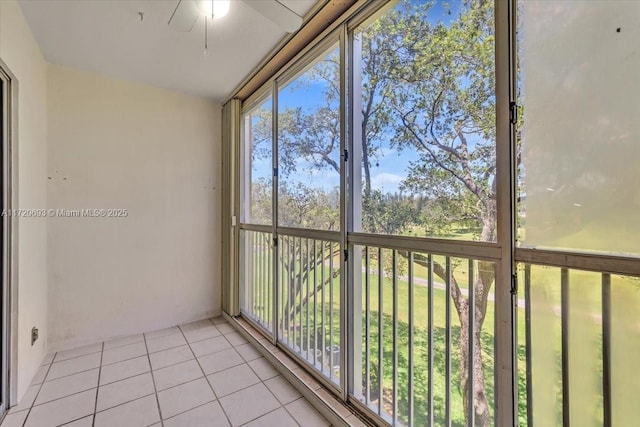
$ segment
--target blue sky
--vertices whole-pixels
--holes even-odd
[[[400,191],[401,182],[407,174],[410,161],[416,159],[418,154],[413,150],[405,149],[400,153],[391,147],[389,141],[381,141],[379,148],[379,155],[372,162],[371,171],[372,187],[386,193],[395,193]],[[323,104],[323,93],[327,88],[327,84],[322,82],[308,82],[304,84],[298,84],[294,81],[281,89],[278,98],[279,110],[283,111],[288,108],[300,108],[307,113],[311,113]],[[296,171],[285,177],[281,175],[280,180],[289,183],[300,182],[307,186],[327,190],[339,187],[340,183],[340,176],[328,165],[320,169],[312,167],[307,159],[299,158],[296,163]],[[435,23],[439,21],[447,23],[458,15],[463,2],[455,1],[439,1],[430,9],[429,20]],[[253,165],[253,179],[266,178],[271,175],[271,159],[256,159]],[[331,157],[339,163],[339,152],[337,148]],[[414,4],[427,3],[423,0],[413,0]],[[339,105],[335,104],[336,110]]]

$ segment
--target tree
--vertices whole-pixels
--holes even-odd
[[[361,149],[363,177],[362,187],[363,229],[369,232],[403,234],[415,223],[438,234],[443,232],[454,223],[464,223],[478,230],[475,238],[484,241],[495,241],[496,226],[495,173],[495,131],[493,2],[488,0],[467,0],[458,4],[459,10],[453,12],[429,2],[411,2],[406,0],[357,32],[361,67],[360,106],[361,141],[355,141]],[[282,174],[290,173],[298,158],[304,159],[314,168],[341,171],[335,155],[339,142],[340,119],[336,103],[339,98],[339,68],[336,55],[332,53],[313,67],[298,84],[309,87],[322,82],[323,105],[312,111],[301,108],[284,109],[279,115],[280,157]],[[460,387],[465,407],[470,408],[472,395],[476,426],[491,425],[490,409],[486,396],[480,335],[486,313],[488,296],[495,278],[493,264],[481,261],[474,285],[474,307],[470,306],[457,281],[442,264],[434,263],[434,273],[451,286],[451,295],[461,324],[460,371]],[[384,147],[402,153],[416,153],[401,184],[404,196],[384,194],[372,187],[371,170]],[[473,342],[474,390],[470,390],[468,340]],[[471,309],[475,326],[473,337],[469,337],[469,313]],[[414,261],[427,266],[426,260],[416,256]],[[312,198],[323,198],[321,191]]]
[[[363,199],[362,215],[363,216],[362,222],[368,224],[367,231],[374,233],[389,234],[399,234],[405,231],[414,220],[418,212],[413,200],[400,194],[387,194],[383,193],[379,190],[370,190]],[[363,192],[369,191],[363,188]]]
[[[406,4],[383,17],[381,28],[388,37],[387,46],[393,46],[393,54],[384,65],[391,80],[393,96],[387,100],[392,108],[393,146],[399,151],[412,147],[420,156],[411,162],[407,178],[403,183],[404,188],[415,194],[421,194],[444,205],[451,218],[476,223],[481,230],[478,237],[481,241],[494,241],[496,229],[495,170],[495,132],[493,2],[481,0],[464,2],[458,17],[447,26],[441,22],[434,24],[425,19],[432,4]],[[434,273],[444,280],[450,279],[452,299],[461,324],[460,383],[465,408],[470,408],[469,395],[473,396],[473,401],[476,425],[488,427],[491,423],[490,409],[486,398],[480,334],[486,313],[488,295],[496,276],[491,263],[480,261],[478,274],[474,284],[474,307],[469,307],[469,299],[463,295],[455,278],[440,264],[434,264]],[[468,343],[469,338],[473,343],[474,389],[469,393],[470,381]],[[475,328],[473,337],[469,337],[469,310],[473,310]],[[427,263],[418,257],[417,262]]]

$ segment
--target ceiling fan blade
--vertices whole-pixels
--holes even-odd
[[[244,0],[245,3],[260,13],[286,31],[290,33],[294,32],[299,29],[302,24],[303,19],[285,6],[276,0]]]
[[[181,32],[190,32],[193,28],[200,14],[196,1],[192,0],[179,0],[177,5],[173,13],[168,22],[169,26],[176,31]]]

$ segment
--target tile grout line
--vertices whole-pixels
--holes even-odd
[[[198,357],[206,357],[227,350],[233,350],[237,352],[238,346],[248,345],[252,347],[251,343],[246,340],[235,344],[231,343],[225,334],[221,331],[219,335],[191,342],[187,340],[182,328],[178,325],[176,329],[182,336],[185,340],[186,344],[161,350],[155,353],[163,351],[169,350],[187,345],[189,349],[200,369],[204,377],[212,391],[215,399],[219,401],[219,399],[208,380],[207,376],[204,371],[199,361]],[[164,425],[164,421],[162,418],[161,409],[159,403],[158,392],[153,371],[150,360],[150,354],[148,351],[147,337],[143,332],[142,337],[142,341],[124,344],[120,346],[109,348],[110,349],[105,348],[106,342],[102,342],[100,353],[100,360],[98,368],[98,384],[96,387],[96,397],[93,414],[81,417],[80,419],[91,416],[93,417],[92,425],[95,425],[95,417],[98,412],[97,409],[97,404],[98,394],[100,386],[101,372],[103,366],[104,354],[105,351],[111,350],[131,345],[139,344],[140,342],[144,342],[145,346],[146,354],[136,356],[106,365],[104,366],[110,366],[114,365],[146,356],[152,376],[154,387],[154,395],[155,393],[161,420],[161,424]],[[35,384],[32,386],[38,386],[38,391],[33,401],[29,407],[24,409],[28,411],[23,424],[25,424],[30,414],[31,410],[35,407],[81,393],[88,391],[89,390],[84,390],[64,396],[36,405],[35,403],[40,393],[42,388],[46,382],[51,382],[69,377],[75,375],[88,372],[96,369],[96,367],[77,372],[74,372],[54,379],[48,380],[48,376],[53,366],[57,363],[70,361],[77,358],[89,356],[98,352],[91,353],[80,355],[67,359],[59,361],[59,362],[55,360],[59,352],[55,352],[49,363],[40,366],[47,366],[47,370],[40,384]],[[200,356],[196,356],[191,346],[193,344],[217,337],[224,337],[226,342],[231,346],[228,348],[218,350],[211,353],[204,354]],[[230,367],[214,373],[212,374],[216,374],[243,364],[249,365],[249,369],[257,375],[257,372],[248,364],[262,357],[248,361],[240,354],[241,363],[238,365]],[[262,379],[261,380],[258,375],[259,382],[235,391],[234,393],[255,385],[261,383],[265,384],[265,385],[272,395],[273,393]],[[138,376],[146,374],[146,372],[135,375],[133,375],[108,383],[111,384]],[[180,361],[160,368],[157,370],[168,368],[189,361]],[[210,319],[207,319],[209,324],[210,325],[217,329],[217,325]],[[184,382],[167,388],[166,390],[185,384]],[[221,404],[221,408],[228,421],[230,421],[226,413]],[[194,409],[192,408],[188,410],[172,416],[171,418]],[[166,337],[171,335],[165,335],[167,336],[153,338],[149,340],[152,340]],[[130,401],[122,403],[123,404],[129,403],[138,399],[134,399]],[[212,402],[208,402],[202,405],[198,405],[196,408],[207,404]],[[71,420],[66,424],[73,422],[78,420]],[[221,397],[224,397],[233,394],[232,392],[227,395]],[[280,403],[278,399],[274,396],[277,402]],[[281,403],[279,407],[284,407]],[[235,333],[232,330],[230,334]],[[150,394],[141,398],[150,396]],[[288,412],[285,407],[285,412]],[[185,383],[191,382],[190,380]],[[265,413],[260,416],[266,415]],[[291,417],[295,420],[295,417]],[[265,359],[268,364],[269,362]],[[278,409],[277,407],[274,411]]]
[[[281,405],[280,407],[284,409],[286,413],[288,413],[294,421],[297,424],[302,427],[296,418],[290,413],[286,407],[286,405],[281,402],[275,394],[269,387],[266,383],[267,380],[261,380],[267,390],[273,395],[277,402]],[[269,378],[268,380],[275,378],[280,377],[291,387],[300,395],[300,398],[304,398],[301,393],[298,392],[282,374],[279,374],[275,377]],[[286,403],[288,404],[293,403],[299,399],[296,399],[291,402]],[[268,362],[266,363],[272,364],[268,360],[264,359]],[[253,359],[256,360],[258,359]]]
[[[267,359],[262,356],[247,362],[241,354],[241,358],[249,368],[258,378],[260,382],[235,391],[223,397],[225,397],[238,392],[254,386],[257,384],[262,383],[264,386],[275,399],[280,406],[277,408],[250,420],[249,420],[241,425],[245,425],[281,408],[292,418],[297,425],[302,427],[295,417],[288,410],[285,404],[282,403],[265,382],[274,378],[281,377],[289,386],[293,387],[286,378],[279,373],[275,376],[264,380],[262,380],[254,368],[248,363],[263,358],[270,366],[274,367]],[[243,345],[248,344],[254,347],[250,342],[246,341],[237,345]],[[292,403],[304,397],[301,394],[300,397],[286,404]],[[237,365],[218,372],[223,372],[228,369],[234,368],[241,365]],[[232,348],[235,350],[236,346],[232,344]]]
[[[99,394],[100,381],[102,366],[102,361],[104,353],[104,341],[102,344],[102,348],[101,352],[99,369],[98,374],[98,378],[96,388],[96,394],[95,398],[94,409],[92,419],[92,427],[96,426],[95,425],[95,421],[97,409],[98,396]]]
[[[46,381],[43,381],[42,385],[46,382],[53,382],[62,379],[67,378],[71,376],[88,372],[99,368],[99,366],[95,367],[94,367],[80,371],[75,372]],[[40,406],[38,405],[33,405],[36,406]]]
[[[89,353],[79,355],[60,360],[53,360],[53,363],[60,363],[69,361],[82,357],[90,356],[91,355],[102,352],[102,348],[101,350],[94,351]]]
[[[99,414],[124,405],[140,400],[153,395],[156,393],[152,392],[151,393],[141,396],[136,397],[131,400],[125,401],[101,410],[96,412],[96,414]],[[151,425],[157,424],[157,422],[155,422]]]
[[[217,395],[208,379],[208,378],[197,357],[194,352],[189,343],[187,343],[188,346],[193,355],[195,360],[199,367],[202,373],[207,384],[211,390],[213,394],[228,422],[231,427],[233,425],[229,417],[221,403]],[[178,328],[182,334],[186,341],[186,337],[184,333],[179,325]],[[213,326],[217,329],[217,327],[211,322]],[[221,336],[225,337],[224,336],[221,332]],[[229,343],[232,347],[231,343]]]
[[[103,384],[99,384],[100,387],[103,387],[111,385],[116,383],[122,381],[138,376],[143,375],[150,372],[151,371],[150,366],[148,371],[147,371],[131,374],[125,377],[117,379],[118,380],[112,380],[109,382]],[[143,355],[137,357],[133,359],[129,359],[122,362],[125,362],[142,358],[147,358]],[[114,366],[112,365],[106,365],[107,367],[110,366]]]
[[[294,415],[290,412],[286,406],[286,405],[282,405],[284,409],[299,426],[303,427]],[[296,399],[293,401],[288,403],[287,405],[299,401],[297,400],[304,399],[305,401],[311,408],[312,409],[317,412],[317,411],[307,400],[302,394],[298,399]],[[318,413],[320,417],[321,417],[326,420],[326,419],[323,415]],[[328,425],[331,426],[330,422]]]
[[[199,404],[199,405],[181,412],[171,416],[172,417],[167,418],[167,421],[177,417],[191,411],[202,407],[210,404],[217,401],[217,399],[215,399],[213,400],[205,403]]]
[[[237,365],[231,366],[221,370],[208,374],[204,373],[204,370],[200,367],[203,373],[203,377],[188,380],[183,382],[158,391],[160,392],[172,389],[181,385],[187,384],[198,380],[202,378],[208,380],[208,376],[212,376],[226,371],[232,369],[237,368],[243,364],[248,365],[248,363],[244,360]],[[219,397],[222,398],[226,397],[237,392],[256,385],[263,381],[258,376],[259,382],[244,387],[228,394]],[[176,365],[189,362],[194,361],[198,362],[197,359],[192,359],[185,361],[169,366],[170,367],[176,366]],[[144,373],[134,375],[127,378],[131,378],[135,376],[144,375]],[[282,375],[279,374],[274,377],[269,378],[266,380],[270,380],[277,377]],[[216,398],[215,400],[219,400],[217,396],[214,391]],[[165,369],[166,368],[161,368],[157,370]]]
[[[272,356],[284,367],[298,379],[308,390],[312,394],[316,395],[320,400],[325,401],[318,393],[318,389],[313,389],[307,382],[294,373],[295,369],[301,369],[301,372],[305,372],[304,367],[301,365],[294,369],[289,368],[276,354],[281,353],[285,358],[291,361],[297,362],[290,356],[276,347],[271,349],[260,342],[265,338],[261,335],[257,338],[253,332],[258,332],[255,328],[249,324],[246,325],[236,318],[230,318],[236,322],[227,321],[236,331],[241,332],[241,335],[248,335],[256,342],[250,341],[251,347],[260,346],[268,353]],[[294,387],[305,401],[325,420],[332,426],[327,417],[314,406],[309,403],[309,399],[296,387]],[[320,385],[320,389],[326,389],[319,381],[311,377],[311,381],[316,384]],[[258,351],[261,355],[269,364],[273,364],[262,351]],[[277,368],[275,368],[283,378],[293,386],[281,371]],[[329,409],[337,414],[336,410],[329,404],[325,402]],[[288,413],[297,421],[291,412],[283,405]],[[289,402],[288,405],[294,402]],[[300,400],[300,398],[293,401]],[[338,417],[342,418],[341,416],[337,415]]]
[[[37,405],[32,405],[35,409],[35,407],[39,407],[50,403],[55,402],[68,397],[75,396],[79,394],[84,393],[93,389],[97,389],[97,387],[90,387],[90,388],[79,391],[72,393],[53,399],[47,401]],[[87,417],[91,415],[86,415],[83,417]],[[97,369],[99,368],[95,368],[93,369]],[[21,412],[25,411],[23,410],[24,411],[19,411]],[[84,371],[87,372],[89,371]]]
[[[259,417],[252,419],[238,426],[239,427],[245,426],[246,425],[264,416],[266,416],[272,413],[277,411],[282,408],[282,406],[277,408],[276,408],[264,414]]]
[[[43,386],[55,359],[57,352],[55,352],[48,366],[47,371],[44,376],[41,383],[39,385],[37,393],[28,409],[28,411],[22,424],[23,427],[25,426],[27,421],[34,406],[38,396]]]
[[[261,418],[277,411],[280,409],[282,409],[291,417],[295,424],[301,427],[304,427],[297,420],[287,409],[285,405],[281,405],[281,406],[270,411],[258,417],[248,421],[246,422],[237,427],[242,427],[247,425],[248,424]],[[299,399],[297,399],[293,401],[297,401]]]
[[[77,421],[93,416],[91,415],[86,415],[79,418],[74,419],[64,423],[65,424],[60,424],[60,427],[66,426]]]
[[[210,353],[208,353],[200,355],[196,355],[192,348],[191,347],[191,346],[188,342],[187,346],[188,345],[194,355],[194,357],[203,357],[208,356],[219,353],[223,351],[225,351],[231,348],[235,349],[232,344],[229,343],[230,346],[231,344],[231,347],[227,348],[219,349]],[[243,360],[244,362],[244,358],[242,358]],[[219,337],[214,337],[217,338]]]
[[[155,382],[155,378],[153,373],[153,369],[151,363],[147,345],[147,339],[145,334],[143,334],[144,344],[145,344],[145,348],[147,351],[147,356],[149,364],[155,396],[158,409],[158,413],[160,418],[160,426],[164,427],[164,423],[163,419],[162,412],[159,401],[158,393],[157,388]]]
[[[138,335],[139,334],[132,334],[134,335],[130,335],[117,338],[113,338],[103,342],[104,346],[106,351],[115,349],[120,348],[125,346],[139,343],[144,341],[144,338],[142,338],[138,341],[130,342],[131,343],[120,344],[112,347],[106,348],[107,343],[114,341],[128,338],[134,336]],[[144,334],[140,333],[139,336]]]
[[[206,375],[203,377],[201,377],[193,379],[183,382],[179,384],[174,385],[158,391],[158,393],[173,389],[180,386],[194,382],[199,380],[203,378],[206,380]],[[190,362],[192,360],[190,360],[186,362]],[[216,399],[213,400],[217,400],[217,396],[216,395]],[[215,392],[214,395],[215,397]]]
[[[152,369],[149,357],[148,349],[146,345],[146,337],[144,333],[140,333],[142,340],[119,345],[109,348],[105,348],[105,344],[111,341],[137,335],[137,334],[127,336],[118,338],[114,338],[108,341],[103,341],[101,344],[101,350],[68,358],[63,360],[55,360],[59,353],[66,351],[71,351],[80,348],[92,345],[83,346],[68,350],[57,351],[53,353],[49,362],[39,365],[40,368],[47,366],[47,370],[41,382],[37,384],[30,385],[30,387],[37,387],[38,389],[34,398],[29,406],[19,411],[13,413],[28,412],[22,424],[24,426],[33,408],[37,406],[41,406],[61,399],[83,393],[91,389],[91,388],[73,393],[36,405],[36,401],[40,393],[43,386],[48,382],[52,382],[66,378],[75,375],[88,372],[99,368],[98,383],[96,387],[96,406],[97,404],[97,395],[100,384],[99,384],[101,373],[103,356],[105,351],[113,350],[127,346],[141,343],[145,343],[146,354],[136,356],[111,363],[104,366],[111,366],[123,362],[146,356],[149,363],[149,367],[153,377]],[[90,356],[101,352],[100,362],[99,366],[71,373],[52,379],[48,379],[48,376],[54,364],[59,363],[68,362],[83,357]],[[185,362],[183,361],[164,366],[162,369],[167,368]],[[110,384],[137,376],[142,374],[134,375],[109,383]],[[209,324],[217,328],[210,317],[202,320],[207,320]],[[190,344],[184,335],[182,334],[190,349],[193,354]],[[211,337],[192,342],[195,343],[216,337]],[[151,340],[165,337],[170,335],[166,335],[159,337],[153,338]],[[178,347],[171,347],[157,352],[168,350]],[[175,326],[180,333],[182,332],[179,326]],[[225,336],[221,331],[218,336]],[[95,418],[96,410],[94,409],[93,417]],[[81,419],[93,415],[88,415],[79,419]],[[216,352],[212,353],[208,353],[207,355],[218,353]],[[12,409],[13,408],[8,408],[7,413]],[[73,420],[70,423],[78,420]]]

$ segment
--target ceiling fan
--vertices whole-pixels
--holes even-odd
[[[199,17],[204,16],[210,18],[219,18],[225,15],[229,9],[229,0],[178,0],[175,10],[169,20],[168,25],[176,31],[183,32],[190,32],[194,26]],[[302,18],[277,0],[241,0],[246,4],[254,9],[273,22],[287,32],[291,33],[299,29],[302,23]]]

